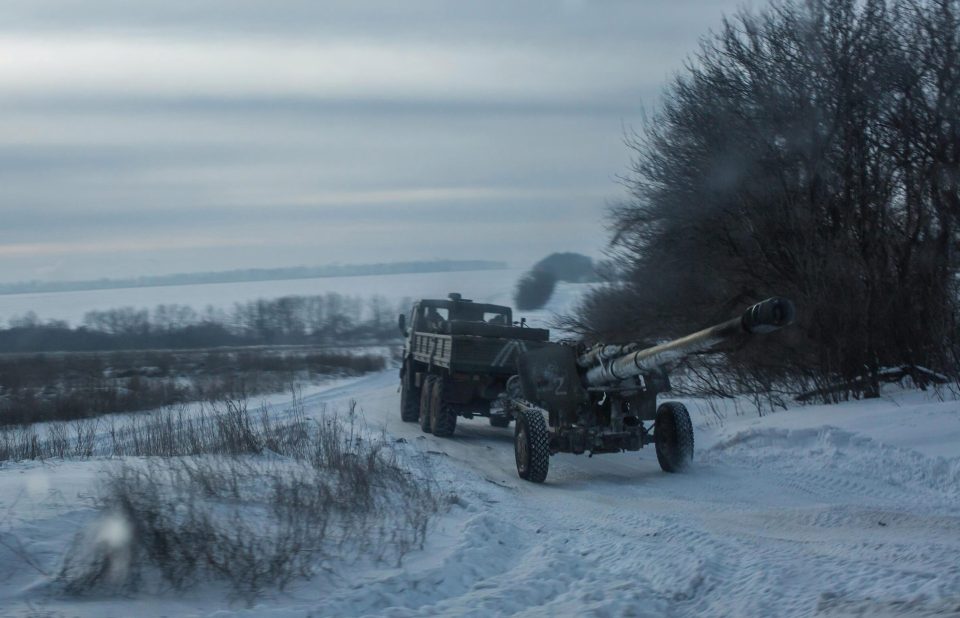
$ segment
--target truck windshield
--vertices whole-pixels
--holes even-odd
[[[427,306],[421,310],[418,322],[417,328],[421,330],[430,330],[435,331],[441,328],[446,323],[449,318],[449,310],[442,307]]]
[[[483,321],[489,323],[494,324],[505,325],[509,325],[510,322],[509,317],[506,313],[500,312],[485,312],[483,316]]]

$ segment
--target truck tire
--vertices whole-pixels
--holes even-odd
[[[401,388],[400,409],[402,422],[416,422],[419,417],[419,410],[421,394],[421,389],[415,388],[415,377],[413,369],[410,363],[406,363],[403,372],[401,379]]]
[[[694,437],[692,425],[688,412],[683,404],[676,402],[665,402],[658,407],[654,429],[655,447],[659,464],[664,471],[673,473],[682,471],[689,466],[693,458],[694,450]]]
[[[425,377],[422,385],[419,409],[418,414],[418,418],[421,429],[424,433],[432,433],[432,412],[431,414],[432,394],[437,377],[432,375]]]
[[[450,437],[455,431],[458,416],[456,410],[448,403],[444,402],[444,386],[443,379],[438,377],[434,387],[431,406],[432,424],[432,431],[435,436],[442,437]]]
[[[523,409],[517,414],[514,440],[517,470],[520,478],[537,483],[542,483],[546,478],[549,466],[549,435],[543,415],[540,411]]]

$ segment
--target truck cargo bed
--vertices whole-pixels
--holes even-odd
[[[530,340],[473,335],[455,335],[424,333],[416,333],[412,338],[412,354],[415,359],[430,366],[446,368],[453,372],[464,373],[493,373],[512,374],[516,373],[516,359],[520,352],[539,348],[547,345],[546,338],[540,339],[540,335],[534,335],[538,339]],[[528,331],[537,331],[542,329],[521,329]],[[510,328],[510,331],[522,330]]]

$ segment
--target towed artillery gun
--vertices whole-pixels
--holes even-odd
[[[537,483],[545,481],[552,453],[596,454],[638,450],[648,444],[655,443],[658,462],[665,472],[681,471],[693,458],[694,441],[692,425],[686,408],[679,402],[656,403],[659,393],[670,391],[669,370],[683,357],[712,349],[731,340],[774,331],[792,323],[796,314],[792,301],[773,297],[749,307],[741,316],[681,338],[647,348],[635,344],[594,346],[582,352],[577,346],[549,341],[548,330],[525,327],[524,321],[514,322],[510,307],[475,303],[453,293],[445,300],[422,299],[412,305],[409,326],[405,315],[400,315],[399,326],[406,339],[401,370],[401,420],[419,423],[424,432],[447,438],[454,433],[458,417],[486,416],[492,426],[505,427],[516,420],[514,440],[518,476]]]
[[[668,371],[685,356],[710,350],[734,339],[772,332],[792,323],[795,316],[794,303],[784,298],[771,298],[749,307],[741,316],[678,339],[647,348],[635,344],[594,346],[579,354],[574,346],[554,344],[521,354],[518,358],[518,376],[509,382],[504,404],[516,422],[514,444],[519,477],[535,482],[543,482],[547,476],[550,455],[557,453],[594,454],[638,450],[648,444],[654,443],[659,464],[666,472],[677,472],[686,467],[693,458],[694,438],[689,413],[680,402],[665,402],[657,406],[657,394],[671,390]]]

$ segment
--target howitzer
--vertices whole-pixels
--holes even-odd
[[[654,442],[660,467],[669,472],[681,471],[693,457],[693,430],[686,407],[676,401],[657,404],[657,394],[670,390],[669,371],[678,361],[692,354],[711,351],[722,344],[753,335],[773,332],[792,323],[795,317],[794,303],[784,298],[771,298],[750,307],[740,316],[681,338],[645,348],[635,343],[620,345],[596,345],[579,354],[572,345],[553,344],[518,355],[518,378],[509,384],[503,405],[516,420],[515,445],[518,473],[529,481],[542,482],[546,477],[550,455],[560,452],[595,454],[637,450]]]
[[[749,307],[741,316],[675,340],[641,350],[638,344],[628,344],[624,346],[599,346],[599,351],[593,355],[589,352],[578,358],[578,365],[589,368],[584,378],[589,385],[602,385],[660,369],[690,354],[706,351],[733,338],[746,334],[756,334],[772,332],[793,322],[795,311],[792,302],[782,298],[771,298]]]

